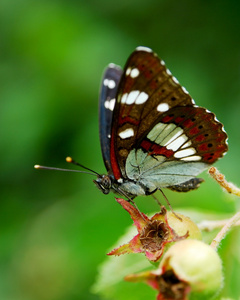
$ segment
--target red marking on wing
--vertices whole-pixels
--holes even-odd
[[[226,152],[226,145],[225,144],[223,145],[218,145],[217,148],[218,151],[221,151],[222,154],[225,150]]]
[[[152,76],[153,76],[151,71],[147,69],[146,69],[144,73],[144,76],[148,79],[152,78]]]
[[[183,121],[185,119],[181,117],[176,117],[174,121],[174,122],[178,124],[179,123]]]
[[[195,128],[192,128],[189,132],[190,135],[194,135],[199,133],[200,131],[197,127],[193,127]]]
[[[224,140],[226,139],[226,135],[224,134],[221,133],[223,132],[219,133],[217,138],[216,139],[217,142],[220,143]]]
[[[208,151],[209,149],[206,143],[202,144],[197,148],[201,151]]]
[[[204,160],[208,163],[212,163],[218,159],[218,158],[222,157],[223,151],[221,150],[222,151],[218,151],[213,154],[214,153],[207,153],[203,155],[203,160]]]
[[[205,143],[201,145],[197,148],[201,151],[206,151],[206,153],[202,156],[205,161],[209,163],[213,163],[215,161],[219,158],[222,157],[224,151],[226,151],[226,145],[219,145],[214,149],[209,148],[208,146],[209,145]]]
[[[174,117],[175,116],[166,116],[162,118],[161,122],[166,123],[170,122]]]
[[[193,126],[194,124],[194,122],[189,119],[185,121],[184,120],[183,125],[184,127],[189,128]]]
[[[114,140],[115,139],[111,138],[110,153],[110,157],[111,165],[113,173],[114,176],[116,180],[120,179],[121,177],[121,172],[117,161],[114,145]],[[112,132],[112,137],[114,136],[113,130]]]
[[[201,142],[205,140],[205,136],[202,134],[198,136],[194,139],[196,140],[194,141]]]
[[[166,149],[166,147],[158,145],[158,144],[153,143],[148,140],[143,140],[141,143],[141,147],[148,152],[149,152],[148,155],[163,155],[167,157],[167,158],[171,157],[174,153],[174,151]]]
[[[152,90],[156,90],[158,87],[158,82],[157,82],[154,80],[152,80],[149,85],[150,86]]]
[[[140,121],[141,120],[136,120],[132,118],[127,116],[123,118],[122,119],[120,115],[119,120],[119,125],[124,125],[122,124],[129,123],[135,125],[139,125]]]

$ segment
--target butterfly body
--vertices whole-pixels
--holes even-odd
[[[127,197],[133,198],[139,195],[149,195],[162,188],[168,188],[178,191],[187,191],[197,188],[203,179],[195,177],[224,154],[227,150],[227,136],[221,123],[215,119],[215,115],[204,108],[198,107],[185,89],[181,85],[152,50],[145,47],[138,47],[130,56],[123,70],[118,66],[110,64],[106,70],[103,77],[99,106],[99,126],[102,154],[108,175],[99,176],[94,182],[105,194],[112,190]]]

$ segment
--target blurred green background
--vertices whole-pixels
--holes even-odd
[[[113,62],[122,66],[135,47],[141,45],[151,47],[166,63],[168,67],[194,98],[197,104],[213,111],[224,125],[229,137],[229,153],[216,164],[229,180],[240,185],[239,173],[240,66],[240,1],[189,1],[144,0],[140,1],[108,0],[97,1],[51,0],[0,0],[0,131],[1,145],[0,149],[1,169],[0,236],[0,299],[9,300],[96,300],[100,297],[92,293],[91,288],[98,273],[98,265],[106,259],[106,253],[131,223],[129,216],[114,200],[114,194],[103,195],[93,185],[91,176],[82,174],[58,172],[33,169],[34,163],[65,168],[71,167],[65,162],[65,157],[70,155],[80,162],[100,173],[105,172],[98,135],[98,95],[102,73],[108,63]],[[239,200],[224,193],[218,185],[205,173],[206,181],[199,190],[184,195],[166,191],[167,196],[175,210],[190,208],[205,213],[210,212],[218,218],[233,214],[239,206]],[[240,275],[239,232],[235,228],[223,243],[220,251],[226,276],[225,285],[222,295],[237,299],[239,288],[238,279]],[[145,212],[151,212],[158,209],[152,197],[136,199],[138,206]]]

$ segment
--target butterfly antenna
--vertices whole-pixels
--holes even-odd
[[[66,161],[69,163],[71,163],[78,166],[83,168],[93,173],[98,176],[102,176],[100,174],[95,171],[91,169],[86,167],[72,159],[72,157],[66,157]]]
[[[96,176],[96,174],[94,173],[89,173],[91,172],[77,170],[67,169],[61,168],[51,167],[39,165],[34,165],[35,170],[36,169],[40,169],[53,170],[60,171],[71,172],[82,173]]]
[[[71,157],[67,157],[66,160],[67,162],[72,163],[81,167],[87,170],[89,171],[86,171],[76,170],[60,168],[44,166],[40,165],[34,165],[35,170],[36,169],[40,169],[53,170],[60,171],[71,172],[82,173],[97,176],[95,175],[100,176],[98,173],[78,163],[74,161]]]

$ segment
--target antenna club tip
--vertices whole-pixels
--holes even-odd
[[[36,169],[39,169],[40,167],[40,165],[34,165],[35,170]]]
[[[66,160],[69,164],[70,163],[74,160],[72,158],[68,156],[67,158],[66,156]]]

